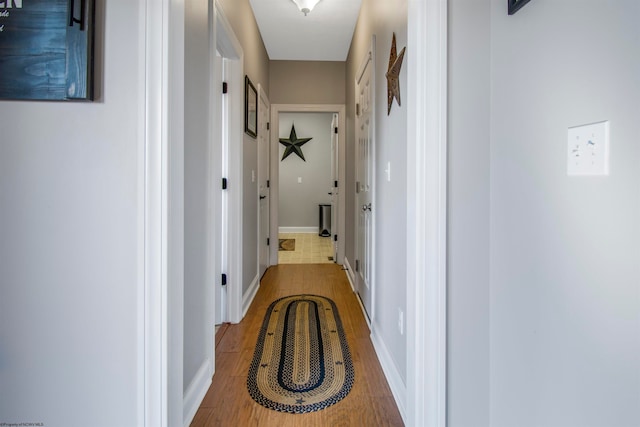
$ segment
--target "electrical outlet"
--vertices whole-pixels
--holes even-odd
[[[571,176],[604,175],[609,175],[609,121],[604,121],[597,123],[573,127],[568,129],[567,156],[567,174]]]

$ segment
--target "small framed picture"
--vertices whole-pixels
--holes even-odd
[[[255,138],[257,137],[257,91],[255,87],[247,76],[245,76],[245,133]]]
[[[507,0],[508,2],[508,15],[512,15],[514,14],[521,8],[531,0]]]

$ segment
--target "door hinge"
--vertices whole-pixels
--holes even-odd
[[[266,188],[270,188],[270,180],[267,180],[266,186],[268,187]]]
[[[270,246],[270,238],[265,239],[267,240],[267,246]]]
[[[267,122],[266,125],[266,129],[269,130],[270,130],[270,122]]]
[[[337,242],[338,240],[338,235],[334,235],[334,242]]]
[[[360,105],[358,102],[356,105],[356,115],[359,116],[360,114]]]
[[[335,127],[334,129],[334,133],[337,134],[338,134],[338,127]]]
[[[228,186],[227,178],[222,178],[222,189],[225,190],[229,187]]]
[[[359,272],[359,260],[356,260],[355,263],[356,264],[355,267],[355,271],[358,272]]]
[[[228,92],[228,86],[227,82],[223,82],[222,85],[222,92],[223,94],[227,94]]]
[[[222,286],[226,286],[227,284],[227,276],[226,274],[222,274]]]
[[[336,181],[338,180],[334,181],[334,187],[337,188],[338,188],[338,181]]]
[[[355,183],[356,187],[356,193],[359,193],[360,191],[360,182],[357,182]]]

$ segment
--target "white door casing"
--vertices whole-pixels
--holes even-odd
[[[407,370],[411,372],[407,386],[407,425],[446,426],[446,211],[447,0],[429,1],[409,0],[408,45],[413,47],[413,60],[408,63],[408,91],[415,95],[408,98],[408,195],[415,205],[407,220],[407,281],[407,341],[414,344],[407,352]],[[176,113],[182,105],[172,104],[183,78],[180,69],[185,64],[179,60],[184,51],[182,3],[169,0],[154,2],[140,0],[141,13],[140,26],[140,78],[143,83],[140,96],[145,102],[141,108],[140,151],[141,222],[139,310],[141,314],[139,324],[138,425],[165,427],[176,419],[168,414],[183,405],[178,397],[182,392],[181,384],[170,379],[181,375],[182,363],[173,356],[182,348],[175,346],[181,324],[175,324],[175,306],[183,304],[172,289],[177,287],[170,273],[175,253],[169,253],[171,227],[168,212],[176,207],[174,195],[168,191],[170,153],[183,131],[181,115]],[[342,114],[341,129],[345,125]],[[238,128],[242,128],[241,116]]]
[[[271,157],[270,169],[271,181],[271,189],[270,196],[273,201],[277,201],[279,196],[279,143],[278,139],[279,131],[279,113],[303,112],[332,113],[338,113],[338,139],[344,142],[345,138],[346,107],[342,104],[271,104]],[[337,201],[338,226],[337,230],[338,240],[338,252],[336,262],[342,265],[344,261],[345,211],[346,202],[345,197],[345,191],[339,191]],[[338,155],[339,159],[338,170],[338,185],[342,186],[345,180],[346,173],[345,166],[346,151],[345,144],[339,144]],[[270,210],[270,234],[275,240],[278,235],[278,203],[271,203]],[[270,259],[271,265],[278,265],[278,245],[273,243],[270,247]],[[332,234],[336,233],[332,226]]]
[[[356,160],[356,289],[362,301],[369,322],[373,321],[374,317],[375,270],[373,265],[375,245],[375,119],[375,97],[374,64],[375,38],[372,38],[371,48],[366,55],[358,72],[355,84],[356,88]]]
[[[216,47],[223,57],[223,79],[227,84],[227,94],[223,96],[222,133],[222,175],[218,179],[227,178],[227,189],[223,191],[223,217],[224,215],[222,242],[222,273],[227,275],[226,300],[223,306],[226,312],[222,320],[226,322],[237,323],[242,319],[242,249],[243,172],[243,149],[244,97],[244,83],[243,52],[242,47],[217,1],[212,0],[215,15],[213,32],[215,33]]]
[[[258,277],[262,277],[270,264],[269,250],[270,242],[270,175],[270,146],[270,103],[265,92],[263,87],[259,83],[258,88],[259,95],[258,118],[258,133],[257,137],[258,151],[258,191],[259,201],[258,224]],[[277,244],[277,239],[275,236],[273,245]]]

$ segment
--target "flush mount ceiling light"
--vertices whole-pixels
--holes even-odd
[[[313,10],[313,9],[320,0],[292,0],[297,6],[302,13],[304,13],[305,16]]]

